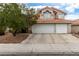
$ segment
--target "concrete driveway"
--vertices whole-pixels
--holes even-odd
[[[79,43],[79,38],[76,37],[71,34],[30,34],[28,38],[21,43],[30,44],[58,44],[65,43],[63,44],[74,43]]]
[[[74,36],[73,36],[70,34],[30,34],[28,38],[22,42],[18,44],[0,44],[0,55],[12,55],[10,56],[17,55],[79,55],[79,39]]]

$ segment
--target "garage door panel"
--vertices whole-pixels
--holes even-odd
[[[33,26],[32,27],[32,33],[55,33],[55,29],[54,24],[37,24]]]
[[[56,33],[67,33],[67,24],[56,24]]]

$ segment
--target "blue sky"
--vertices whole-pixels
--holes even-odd
[[[29,8],[33,8],[37,9],[38,8],[42,8],[46,6],[49,6],[57,8],[64,11],[68,14],[66,17],[68,19],[79,19],[79,4],[73,3],[27,3],[27,5]]]

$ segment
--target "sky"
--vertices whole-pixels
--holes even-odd
[[[54,7],[61,10],[65,11],[67,14],[65,18],[71,20],[79,19],[79,4],[77,3],[27,3],[28,8],[32,8],[39,9],[44,8],[46,6]]]

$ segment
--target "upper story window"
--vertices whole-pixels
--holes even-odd
[[[58,14],[58,18],[62,18],[60,19],[64,18],[64,14]]]
[[[45,12],[43,12],[43,17],[46,19],[48,19],[52,17],[51,14],[51,12],[47,11]]]

